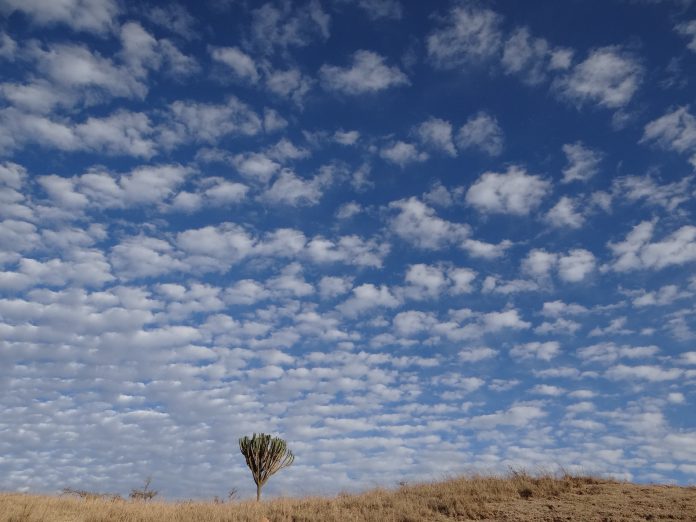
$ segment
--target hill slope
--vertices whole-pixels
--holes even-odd
[[[511,521],[622,521],[673,520],[696,521],[696,487],[686,487],[631,484],[587,477],[533,477],[518,473],[506,478],[481,477],[459,478],[437,483],[405,486],[395,490],[374,490],[358,495],[340,495],[334,498],[277,499],[259,503],[251,501],[220,504],[209,502],[137,502],[99,499],[85,500],[76,498],[0,493],[0,522],[44,521],[49,522],[136,522],[230,522],[235,521],[256,522],[266,517],[272,522],[348,521],[403,522],[466,520]]]

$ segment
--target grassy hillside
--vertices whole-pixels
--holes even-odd
[[[130,522],[206,522],[241,521],[258,522],[265,517],[272,522],[331,521],[419,522],[456,520],[523,521],[613,521],[675,520],[696,521],[696,487],[685,487],[631,484],[587,477],[533,477],[523,474],[514,474],[506,478],[483,477],[466,477],[436,483],[405,486],[395,490],[374,490],[358,495],[340,495],[334,498],[277,499],[258,503],[251,501],[218,504],[210,502],[141,502],[14,494],[0,494],[0,522],[44,521],[51,522],[105,522],[109,521]]]

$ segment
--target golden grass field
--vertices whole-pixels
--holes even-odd
[[[51,522],[166,522],[208,522],[239,521],[258,522],[267,518],[270,522],[351,521],[402,522],[468,520],[507,521],[664,521],[669,520],[696,521],[696,487],[632,484],[588,477],[564,476],[560,477],[544,476],[533,477],[523,473],[515,473],[507,477],[463,477],[435,483],[403,486],[394,490],[378,489],[355,495],[342,494],[333,498],[285,498],[258,502],[250,501],[219,503],[198,501],[180,502],[83,499],[64,496],[48,496],[8,493],[0,494],[0,522],[44,521]]]

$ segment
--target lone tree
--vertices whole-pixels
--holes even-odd
[[[294,460],[294,455],[287,447],[287,443],[283,439],[262,433],[258,434],[254,433],[252,437],[245,436],[239,439],[240,452],[244,455],[246,462],[252,473],[253,479],[257,486],[257,501],[260,501],[261,491],[262,488],[271,476],[280,470],[291,465]]]

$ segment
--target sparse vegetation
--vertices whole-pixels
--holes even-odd
[[[150,489],[150,485],[152,481],[152,477],[147,477],[143,487],[139,489],[137,488],[132,489],[129,496],[132,500],[147,501],[151,500],[158,495],[158,491]]]
[[[334,498],[276,499],[262,502],[246,501],[231,503],[195,502],[135,502],[125,500],[118,502],[96,497],[0,494],[0,522],[137,522],[258,522],[265,517],[272,522],[346,522],[398,522],[490,520],[523,521],[549,521],[566,520],[581,521],[696,520],[696,488],[671,486],[631,484],[593,477],[537,475],[516,472],[505,477],[478,476],[458,478],[436,483],[403,485],[393,490],[377,489],[359,495],[342,494]],[[528,491],[527,498],[522,498],[521,491]]]
[[[251,438],[245,436],[239,439],[239,447],[246,460],[247,465],[252,473],[253,479],[257,487],[257,501],[261,500],[260,499],[262,488],[272,475],[284,468],[290,466],[294,460],[294,454],[287,448],[287,444],[283,439],[262,433],[258,434],[254,433]]]

